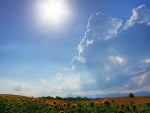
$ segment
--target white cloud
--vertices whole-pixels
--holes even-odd
[[[74,70],[78,68],[78,65],[82,64],[86,62],[86,59],[83,57],[79,55],[77,56],[75,56],[72,60],[71,64],[72,68],[72,70]]]
[[[87,46],[92,44],[93,42],[93,40],[91,40],[87,39],[86,42]]]
[[[117,18],[108,17],[103,14],[99,12],[95,14],[93,14],[90,18],[88,22],[87,29],[87,31],[85,33],[85,37],[88,39],[94,38],[97,39],[102,39],[107,40],[112,38],[116,36],[120,27],[122,26],[122,20]]]
[[[115,62],[113,63],[121,64],[125,63],[125,58],[124,58],[120,56],[112,56],[108,57],[110,61]]]
[[[78,53],[80,57],[82,53],[83,52],[85,47],[87,47],[92,44],[93,44],[94,40],[91,40],[84,38],[80,41],[80,43],[77,47]]]
[[[144,73],[144,74],[137,76],[136,76],[131,79],[132,83],[134,83],[138,85],[142,85],[143,83],[147,83],[146,80],[148,79],[149,73]]]
[[[146,63],[150,63],[150,59],[146,59],[142,62]]]
[[[116,36],[117,36],[117,34],[122,25],[122,20],[117,18],[108,17],[103,14],[99,12],[97,13],[96,13],[92,15],[91,16],[88,21],[87,30],[86,29],[84,37],[81,40],[77,47],[78,53],[78,55],[74,57],[71,63],[72,67],[72,69],[78,69],[76,68],[80,66],[78,65],[83,65],[83,63],[84,63],[89,59],[86,57],[84,57],[85,51],[92,47],[93,46],[97,44],[97,43],[100,39],[105,41],[109,39],[111,39]],[[85,54],[89,57],[91,56],[90,52],[89,54]],[[95,56],[90,57],[92,58]]]
[[[136,8],[134,8],[132,12],[133,12],[133,15],[129,18],[131,19],[127,20],[128,21],[124,24],[123,29],[126,29],[132,26],[137,23],[142,24],[150,25],[150,10],[145,7],[145,5],[141,5]]]
[[[131,36],[127,33],[126,29],[132,26],[137,23],[142,24],[146,24],[146,25],[150,24],[149,19],[149,10],[144,7],[146,6],[142,5],[133,9],[133,14],[129,20],[122,26],[122,19],[109,17],[99,12],[94,14],[89,18],[87,28],[85,32],[83,37],[77,47],[78,54],[73,58],[72,63],[72,67],[76,73],[78,73],[83,76],[80,76],[81,80],[83,80],[86,78],[94,80],[94,82],[88,81],[81,81],[81,85],[82,91],[78,92],[80,94],[85,95],[83,94],[91,95],[100,93],[104,94],[112,92],[118,92],[127,93],[133,90],[136,92],[141,90],[143,92],[142,87],[146,89],[149,87],[148,81],[150,79],[147,75],[143,75],[148,69],[146,64],[139,64],[141,63],[139,59],[143,57],[141,49],[145,50],[143,49],[146,47],[137,45],[138,43],[133,44],[133,43],[128,41],[129,38],[136,39],[137,42],[142,40],[141,35],[136,35],[136,37]],[[144,63],[149,63],[150,60],[145,58]],[[132,51],[128,51],[130,47]],[[141,68],[144,65],[145,69]],[[141,44],[145,44],[142,41]],[[135,55],[139,55],[136,58]],[[105,91],[109,89],[111,91]],[[130,33],[133,35],[131,30]],[[113,90],[110,89],[113,88]]]
[[[82,39],[80,43],[77,47],[77,48],[79,55],[83,52],[84,48],[84,44],[82,43],[84,43],[84,39]]]
[[[77,60],[83,63],[86,62],[85,58],[81,56],[76,56]]]

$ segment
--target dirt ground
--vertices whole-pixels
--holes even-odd
[[[150,104],[150,96],[138,96],[133,99],[136,104],[140,104],[147,103],[149,102]],[[111,98],[105,98],[108,99],[110,101],[114,100],[115,102],[119,104],[124,103],[126,103],[130,101],[130,98],[128,97],[115,97]],[[105,101],[104,100],[104,98],[100,98],[102,99],[96,99],[96,101],[101,102]]]

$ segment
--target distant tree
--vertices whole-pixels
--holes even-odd
[[[134,102],[134,97],[135,97],[134,93],[130,92],[129,95],[130,99],[130,103],[131,113],[134,113],[135,110],[133,109],[135,108],[134,105],[135,107]]]
[[[50,96],[45,97],[48,99],[54,99],[54,97]]]
[[[88,100],[88,98],[86,97],[84,97],[84,100]]]
[[[42,96],[42,97],[39,98],[46,99],[54,99],[54,97],[50,96],[45,96],[47,97]]]
[[[70,97],[66,98],[66,100],[75,100],[75,98],[73,97]]]
[[[56,99],[61,100],[62,98],[63,97],[56,96]]]
[[[135,97],[134,93],[131,93],[130,91],[129,95],[130,99],[133,99]]]
[[[79,95],[78,97],[77,95],[76,100],[82,100],[82,99]]]

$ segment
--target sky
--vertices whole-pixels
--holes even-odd
[[[13,94],[31,96],[62,96],[60,97],[75,96],[99,97],[110,94],[110,96],[115,96],[116,93],[122,94],[132,92],[141,92],[150,91],[150,36],[150,0],[31,0],[0,0],[0,94]]]

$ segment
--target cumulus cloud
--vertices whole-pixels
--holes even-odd
[[[123,20],[118,18],[109,17],[99,12],[91,15],[88,21],[87,28],[85,32],[83,37],[77,47],[78,54],[73,58],[71,63],[74,71],[80,75],[81,83],[80,81],[81,89],[80,94],[84,95],[85,93],[91,95],[94,94],[104,94],[114,92],[112,93],[118,92],[127,93],[134,89],[134,92],[147,90],[150,86],[149,82],[150,78],[148,77],[149,73],[148,71],[150,66],[142,63],[141,60],[144,57],[150,55],[150,53],[147,51],[150,46],[142,46],[144,45],[148,45],[149,41],[145,42],[141,40],[148,40],[149,32],[145,32],[144,36],[137,34],[141,32],[137,32],[133,37],[132,31],[126,30],[128,28],[138,23],[145,25],[149,25],[150,16],[149,11],[145,6],[145,4],[133,9],[133,14],[130,19],[126,21],[123,26]],[[145,63],[149,63],[150,61],[148,58],[143,61]],[[131,40],[132,37],[132,42]]]
[[[97,43],[97,40],[107,40],[112,38],[116,36],[117,36],[117,34],[119,30],[119,29],[122,25],[122,20],[117,18],[108,17],[103,14],[99,12],[98,13],[92,14],[88,21],[87,30],[86,29],[84,37],[81,40],[78,46],[77,45],[78,55],[73,58],[72,65],[72,69],[74,69],[78,66],[75,66],[82,63],[85,63],[87,59],[85,58],[83,54],[84,54],[86,50],[84,49],[90,48],[93,44],[96,45],[95,43]]]
[[[132,26],[137,23],[142,24],[150,25],[150,10],[145,7],[147,6],[143,5],[138,6],[137,8],[135,8],[132,10],[133,14],[130,18],[131,19],[128,19],[123,28],[124,29],[126,29]]]

